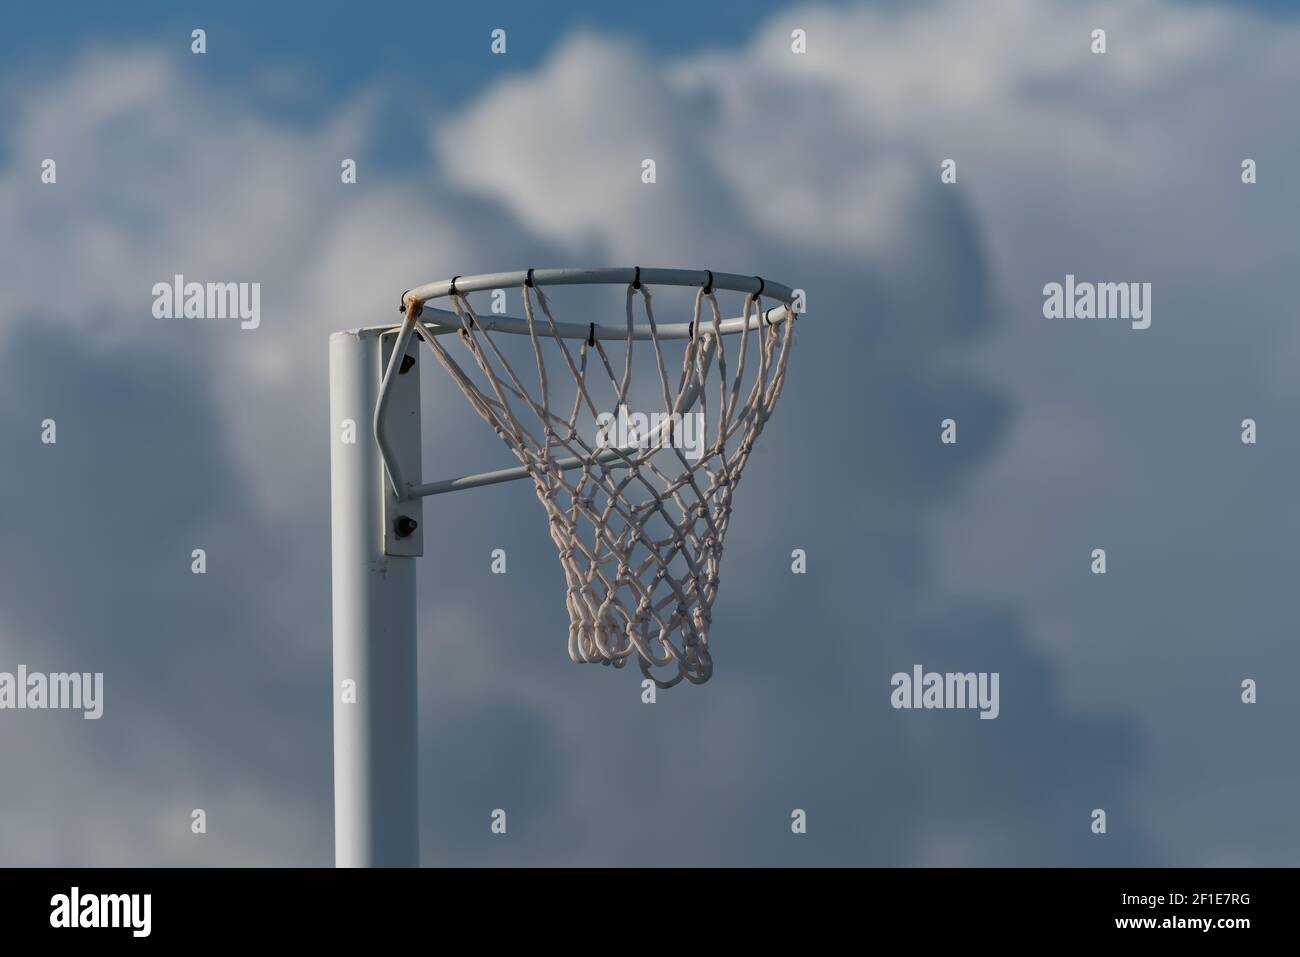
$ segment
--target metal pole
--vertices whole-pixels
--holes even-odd
[[[330,338],[330,378],[335,846],[337,867],[418,866],[416,605],[415,558],[385,555],[383,466],[370,426],[382,374],[382,336],[370,331],[339,332]]]

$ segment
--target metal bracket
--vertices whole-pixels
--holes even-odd
[[[407,344],[406,353],[391,384],[385,416],[389,423],[385,432],[391,442],[392,453],[405,482],[419,484],[422,479],[422,457],[420,403],[420,341],[413,337]],[[384,493],[384,555],[396,557],[421,557],[423,553],[423,499],[418,497],[399,501],[386,474],[381,477]],[[384,335],[382,339],[380,374],[387,367],[397,340],[396,335]]]

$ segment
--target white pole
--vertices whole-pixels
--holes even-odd
[[[385,556],[383,466],[370,426],[381,379],[382,337],[371,330],[334,333],[330,340],[330,381],[335,849],[337,867],[418,866],[416,605],[415,558]]]

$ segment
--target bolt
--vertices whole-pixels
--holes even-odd
[[[406,353],[403,357],[399,367],[399,374],[405,374],[416,364],[416,360],[415,356]]]
[[[413,519],[408,516],[399,516],[395,521],[394,525],[397,538],[402,539],[410,537],[418,527],[418,523]]]

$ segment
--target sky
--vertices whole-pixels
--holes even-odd
[[[1283,682],[1298,668],[1292,578],[1300,449],[1289,428],[1300,397],[1294,291],[1297,128],[1286,121],[1300,86],[1300,23],[1280,4],[943,0],[919,4],[511,5],[502,8],[319,4],[312,14],[251,4],[28,7],[0,40],[0,522],[0,670],[104,672],[104,715],[0,710],[0,865],[328,865],[332,860],[327,341],[332,330],[393,321],[401,291],[433,279],[536,265],[659,264],[762,274],[808,291],[785,391],[738,489],[711,635],[715,676],[643,703],[637,674],[570,663],[562,574],[536,497],[514,484],[426,502],[419,645],[421,862],[427,865],[1295,865],[1300,771],[1291,759],[1300,715]],[[425,367],[426,475],[510,465],[505,451],[432,364]],[[152,286],[174,276],[262,283],[260,327],[154,319]],[[1066,278],[1152,283],[1152,326],[1044,319],[1043,286]],[[1000,716],[891,708],[891,676],[914,667],[1000,674]],[[490,54],[493,28],[507,29],[507,54]],[[509,811],[508,834],[490,832],[495,808]],[[190,53],[193,28],[207,29],[207,53]],[[657,183],[641,183],[642,158],[657,159]],[[509,573],[490,574],[495,548],[509,554]],[[1257,161],[1258,183],[1241,183],[1242,159]],[[207,574],[191,574],[192,549],[207,552]],[[792,549],[807,553],[807,574],[791,574]],[[1095,28],[1107,30],[1107,53],[1089,52]],[[792,810],[807,812],[807,834],[791,833]],[[357,161],[357,183],[340,182],[344,158]],[[1240,441],[1244,418],[1258,422],[1258,442]],[[57,421],[57,443],[40,442],[43,420]],[[956,421],[957,443],[940,442],[942,420]],[[41,182],[43,159],[57,160],[57,182]],[[1106,575],[1091,572],[1095,548],[1107,550]]]

